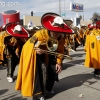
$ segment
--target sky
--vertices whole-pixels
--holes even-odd
[[[23,19],[23,16],[26,15],[31,15],[31,11],[33,11],[34,15],[32,16],[41,16],[46,13],[49,12],[58,13],[56,14],[61,14],[61,17],[64,12],[65,14],[64,19],[74,19],[72,18],[76,17],[76,13],[79,17],[80,15],[83,16],[84,20],[90,20],[90,19],[92,16],[94,12],[100,13],[100,0],[4,0],[0,0],[0,12],[2,13],[9,10],[18,10],[20,13],[20,18]],[[83,12],[79,12],[71,11],[70,9],[70,5],[71,1],[73,3],[83,4],[84,8],[83,7]],[[60,3],[58,2],[60,1]],[[58,5],[60,4],[60,6]]]

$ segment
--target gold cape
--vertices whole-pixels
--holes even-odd
[[[34,81],[35,77],[35,73],[36,65],[36,50],[34,50],[34,44],[32,43],[29,42],[31,41],[27,41],[25,45],[23,47],[21,55],[20,60],[19,66],[17,79],[15,89],[17,90],[21,90],[23,96],[32,96],[33,95],[34,83],[35,79]]]

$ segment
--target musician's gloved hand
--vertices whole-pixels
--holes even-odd
[[[62,68],[61,64],[56,64],[56,73],[60,74],[62,70]]]
[[[44,51],[38,48],[36,50],[37,54],[39,54],[40,55],[46,53]]]

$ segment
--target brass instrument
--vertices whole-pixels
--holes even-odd
[[[66,58],[72,60],[72,57],[68,56],[68,55],[64,55],[65,54],[57,53],[57,52],[55,52],[57,49],[58,48],[58,40],[54,38],[50,37],[49,40],[46,43],[43,43],[41,45],[46,45],[46,46],[48,50],[44,50],[38,47],[35,47],[35,49],[39,49],[48,54],[47,54],[54,55],[58,57],[63,57],[63,58]],[[48,51],[48,50],[50,50]]]
[[[50,37],[46,43],[47,49],[50,51],[56,51],[58,47],[58,40],[54,38]]]
[[[43,51],[48,54],[58,56],[56,57],[61,57],[66,58],[70,60],[73,60],[71,56],[70,58],[70,56],[59,53],[50,51],[44,50],[39,48],[35,48],[35,49],[39,49]]]

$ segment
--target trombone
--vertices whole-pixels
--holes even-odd
[[[36,46],[35,47],[34,49],[39,49],[43,51],[43,52],[48,54],[58,56],[56,57],[66,58],[70,60],[73,60],[71,59],[73,58],[68,55],[63,54],[55,52],[57,50],[58,46],[58,40],[54,39],[55,38],[50,37],[48,41],[45,43],[40,44],[39,42],[39,45],[46,45],[46,46],[48,50],[44,50]]]
[[[56,57],[61,57],[71,60],[73,60],[71,56],[70,58],[70,56],[59,53],[51,51],[45,50],[39,48],[35,48],[35,49],[39,49],[48,54],[58,56]]]

